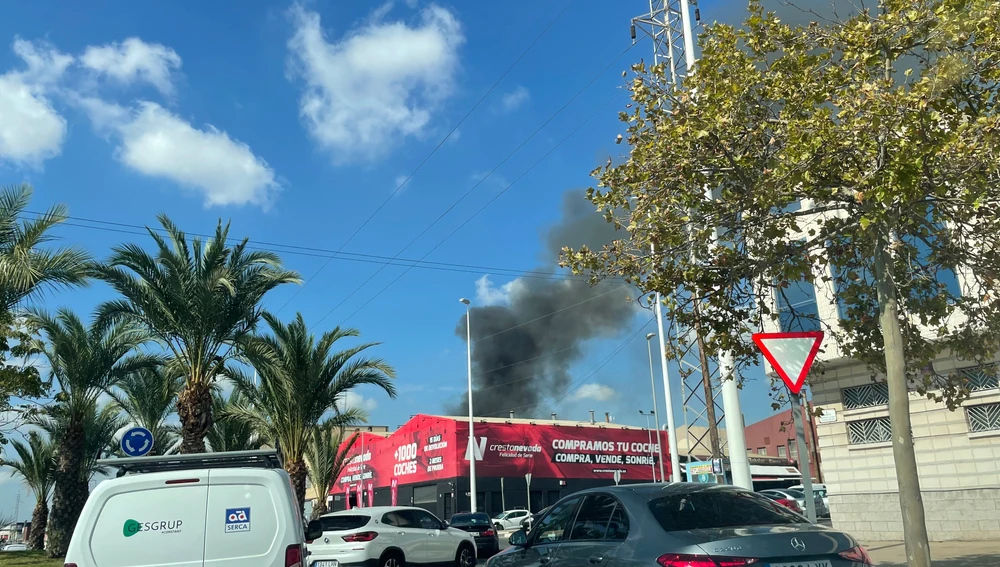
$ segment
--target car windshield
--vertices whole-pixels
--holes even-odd
[[[502,512],[493,517],[494,520],[500,520],[504,518],[506,513]]]
[[[367,515],[354,514],[356,515],[338,515],[321,517],[320,520],[324,532],[331,532],[353,530],[361,527],[367,524],[371,517]]]
[[[648,505],[650,510],[663,529],[667,532],[689,530],[766,525],[784,525],[802,523],[804,519],[789,510],[762,496],[754,493],[729,491],[706,491],[661,497],[650,501]]]
[[[805,493],[802,490],[786,489],[782,492],[784,492],[797,499],[805,497]]]
[[[490,519],[487,514],[477,513],[473,514],[456,514],[452,516],[451,523],[454,524],[467,524],[474,525],[483,524],[485,525],[490,523]]]

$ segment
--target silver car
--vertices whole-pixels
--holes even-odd
[[[804,513],[806,509],[806,496],[804,491],[791,488],[785,489],[768,489],[759,491],[763,494],[768,494],[780,498],[795,500]],[[828,507],[821,494],[814,490],[814,498],[813,500],[817,517],[827,517],[830,515]]]
[[[687,567],[693,565],[708,567],[766,566],[771,567],[859,567],[873,564],[856,540],[846,533],[809,522],[802,516],[759,494],[732,486],[689,483],[613,486],[583,491],[563,498],[533,525],[530,534],[519,530],[508,539],[512,547],[487,560],[486,567]]]

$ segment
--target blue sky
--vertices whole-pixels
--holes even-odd
[[[613,143],[621,129],[616,113],[625,106],[621,72],[641,57],[652,58],[648,41],[617,58],[630,45],[629,20],[649,7],[646,2],[577,0],[398,192],[389,198],[567,3],[563,2],[403,2],[210,3],[178,2],[155,5],[13,3],[0,10],[0,153],[0,184],[28,182],[37,190],[31,208],[38,212],[57,202],[66,203],[75,219],[56,234],[103,257],[120,241],[150,242],[130,226],[150,224],[163,212],[189,233],[211,233],[218,218],[232,219],[232,234],[263,242],[391,257],[418,259],[444,240],[426,261],[523,270],[535,269],[542,260],[544,231],[558,221],[563,192],[590,186],[589,170],[625,150]],[[395,401],[365,389],[352,401],[370,410],[372,423],[396,427],[414,413],[438,413],[465,390],[465,343],[453,333],[464,308],[456,299],[477,296],[477,281],[486,274],[497,287],[515,278],[487,270],[414,269],[378,296],[405,268],[389,265],[349,299],[343,300],[382,265],[328,258],[326,252],[294,253],[283,247],[283,260],[307,279],[305,288],[286,287],[269,296],[266,306],[288,319],[300,310],[318,332],[343,323],[358,327],[364,339],[384,342],[376,351],[398,368],[400,395]],[[636,318],[637,339],[553,407],[562,416],[586,419],[588,409],[611,412],[619,422],[641,424],[637,409],[649,406],[647,357],[641,335],[655,329]],[[97,284],[46,298],[47,307],[67,306],[86,314],[112,294]],[[574,378],[586,376],[631,334],[588,343],[587,354],[573,369]],[[764,382],[744,389],[743,404],[748,423],[770,414]],[[742,2],[702,2],[704,20],[733,18]],[[501,162],[596,76],[598,78],[500,167]],[[0,512],[13,512],[14,483],[0,487]],[[479,182],[478,187],[411,246],[403,248]],[[504,300],[480,286],[478,299]],[[562,138],[579,131],[535,166]],[[388,202],[359,233],[360,226],[388,198]],[[21,517],[31,512],[22,499]]]

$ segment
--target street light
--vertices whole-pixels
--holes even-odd
[[[475,450],[474,423],[472,383],[472,365],[471,352],[472,348],[471,337],[471,301],[465,298],[460,298],[460,302],[467,306],[467,350],[468,372],[468,393],[469,427],[468,451],[469,459],[470,489],[470,510],[473,514],[477,512],[476,460]]]
[[[639,414],[646,417],[648,439],[649,441],[651,461],[651,468],[652,477],[654,484],[656,481],[656,476],[655,465],[652,461],[655,461],[653,454],[651,432],[649,425],[649,416],[655,416],[655,411],[651,411],[648,414],[639,409]],[[661,471],[661,473],[661,483],[663,480]],[[659,439],[659,432],[658,434],[658,441]],[[661,465],[662,467],[662,460]]]
[[[661,482],[665,482],[666,478],[664,472],[662,444],[661,440],[660,425],[658,418],[656,399],[656,390],[651,349],[651,339],[655,338],[657,333],[648,333],[646,336],[648,353],[653,405],[653,411],[657,433],[657,438],[660,475]]]

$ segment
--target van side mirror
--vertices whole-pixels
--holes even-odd
[[[323,535],[323,528],[322,523],[318,520],[313,520],[308,522],[306,532],[306,540],[311,542],[322,537]]]
[[[518,547],[522,547],[526,546],[527,542],[527,536],[526,532],[522,529],[515,532],[508,538],[508,543],[512,546]]]

